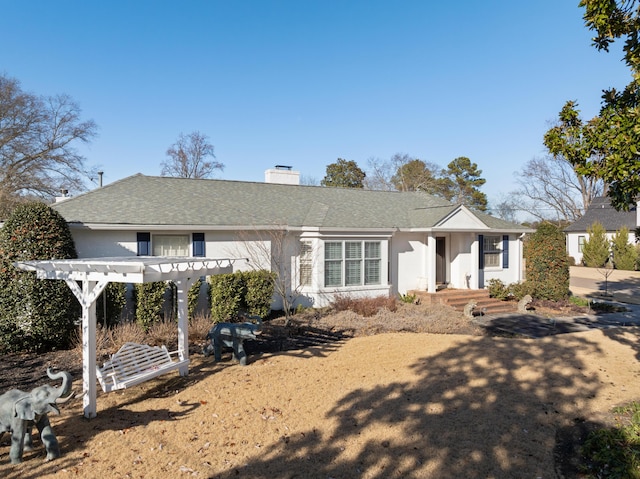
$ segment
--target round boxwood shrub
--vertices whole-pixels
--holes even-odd
[[[79,303],[65,282],[57,280],[39,280],[34,272],[22,271],[12,266],[15,261],[62,259],[77,258],[75,245],[67,224],[63,217],[57,212],[43,203],[31,202],[18,206],[0,229],[0,351],[30,351],[41,352],[68,347],[75,328],[74,322],[79,319],[81,312]]]

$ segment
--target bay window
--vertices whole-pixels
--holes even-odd
[[[371,285],[381,285],[381,245],[379,241],[329,241],[324,243],[325,254],[324,259],[324,283],[325,287],[333,287]]]

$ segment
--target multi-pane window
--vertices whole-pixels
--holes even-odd
[[[174,256],[183,257],[189,256],[189,235],[153,235],[152,241],[153,249],[153,256],[161,256],[170,257]]]
[[[364,275],[365,283],[366,285],[373,284],[381,284],[381,246],[380,242],[365,242],[365,254]]]
[[[484,267],[500,267],[501,249],[502,238],[499,236],[484,236],[483,241],[484,263]]]
[[[585,236],[578,236],[578,252],[582,253],[585,243]]]
[[[343,284],[342,278],[343,260],[343,242],[326,242],[324,246],[325,256],[325,287],[342,286]]]
[[[300,270],[299,274],[301,286],[310,286],[312,283],[312,265],[312,243],[309,241],[302,241],[300,244],[300,261],[299,266]]]
[[[381,244],[377,241],[345,241],[343,242],[325,242],[325,287],[353,286],[381,284]]]

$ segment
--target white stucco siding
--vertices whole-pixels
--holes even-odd
[[[450,287],[461,289],[471,289],[477,282],[477,262],[472,254],[472,249],[475,239],[475,235],[471,233],[459,233],[455,234],[451,234],[448,240],[450,264]]]
[[[427,258],[427,246],[425,243],[426,238],[424,233],[411,233],[399,232],[394,235],[391,241],[390,254],[390,280],[394,288],[393,292],[396,294],[406,294],[407,291],[416,289],[425,290],[427,286],[428,275]]]
[[[501,260],[501,265],[498,267],[485,267],[483,272],[484,280],[484,287],[488,287],[488,281],[492,279],[498,279],[506,284],[510,284],[518,282],[522,280],[522,264],[521,260],[522,254],[522,243],[518,235],[512,235],[509,235],[508,248],[508,253],[509,259],[507,268],[502,267],[502,257]]]
[[[135,256],[137,253],[136,231],[104,230],[93,230],[72,228],[71,231],[79,258],[113,257],[124,256]]]
[[[574,259],[576,265],[582,265],[582,253],[580,250],[580,236],[584,237],[584,241],[589,241],[589,234],[585,232],[572,233],[566,233],[567,254]],[[632,245],[636,244],[635,231],[629,231],[628,243]],[[606,236],[610,243],[615,236],[615,232],[607,232]]]

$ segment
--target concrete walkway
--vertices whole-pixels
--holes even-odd
[[[640,272],[636,272],[579,267],[571,267],[570,276],[570,289],[573,295],[583,297],[594,302],[606,302],[625,308],[625,312],[605,313],[593,313],[567,317],[550,318],[530,313],[513,313],[481,316],[476,319],[477,323],[489,331],[499,334],[516,334],[536,338],[544,337],[557,334],[625,326],[640,326]]]

